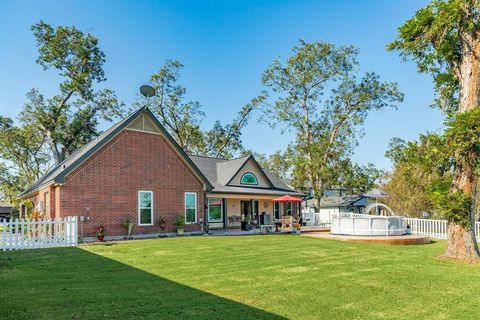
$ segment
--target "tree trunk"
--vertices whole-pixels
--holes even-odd
[[[59,151],[56,143],[54,140],[50,131],[48,131],[46,132],[47,140],[48,144],[53,154],[55,161],[55,165],[59,165],[64,159],[64,157],[63,152],[61,152]]]
[[[459,259],[471,262],[480,262],[480,255],[475,235],[475,215],[474,194],[472,194],[475,186],[475,173],[473,167],[474,162],[476,159],[476,154],[472,151],[470,159],[462,164],[457,164],[454,175],[453,192],[462,192],[468,195],[472,196],[472,204],[467,218],[468,224],[458,222],[453,220],[449,221],[448,230],[448,246],[446,252],[442,255],[445,257]],[[460,90],[459,99],[459,113],[465,112],[471,110],[480,106],[480,62],[479,58],[480,50],[480,42],[474,34],[462,34],[463,41],[463,54],[461,60],[459,86]]]
[[[451,220],[448,225],[448,243],[447,250],[443,253],[442,257],[448,258],[459,259],[464,260],[471,263],[480,261],[478,249],[473,229],[473,224],[466,227]]]

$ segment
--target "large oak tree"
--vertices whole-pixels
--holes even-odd
[[[434,105],[445,111],[448,116],[453,116],[457,113],[466,113],[480,106],[480,8],[478,0],[434,0],[430,4],[416,12],[414,16],[398,29],[398,38],[389,45],[389,49],[398,50],[404,59],[411,59],[416,62],[419,72],[431,74],[435,85],[436,97]],[[476,181],[475,164],[479,155],[474,143],[466,152],[457,152],[450,198],[456,198],[465,197],[470,199],[470,206],[463,213],[449,216],[448,239],[448,248],[443,256],[473,261],[479,261],[479,253],[474,232],[474,203],[471,199],[475,199]]]

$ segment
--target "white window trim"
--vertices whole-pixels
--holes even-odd
[[[198,201],[197,192],[185,192],[184,197],[184,214],[185,224],[196,224],[198,219]],[[187,219],[187,195],[191,195],[193,194],[195,198],[195,221],[193,222],[188,222]]]
[[[287,202],[288,205],[289,203],[290,208],[289,210],[287,205],[286,204],[285,212],[288,216],[288,212],[290,209],[290,217],[293,213],[293,203],[291,202]]]
[[[138,209],[137,213],[138,217],[138,226],[153,226],[154,224],[154,212],[153,214],[154,209],[153,200],[154,200],[153,195],[153,191],[149,190],[138,190],[137,201],[137,205]],[[140,215],[142,207],[141,208],[140,201],[141,201],[140,194],[142,193],[150,193],[151,195],[151,223],[147,224],[142,224],[141,221],[141,217]],[[142,208],[146,209],[146,207],[144,207]]]
[[[207,221],[213,223],[219,223],[223,222],[223,199],[221,198],[208,198],[207,201],[208,206],[207,217]],[[210,220],[209,212],[210,206],[210,200],[212,200],[213,199],[220,199],[220,211],[221,215],[219,220]]]

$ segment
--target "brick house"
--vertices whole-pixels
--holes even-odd
[[[281,195],[300,195],[269,172],[261,168],[252,156],[232,160],[192,156],[187,155],[167,132],[148,108],[144,107],[124,119],[75,152],[22,193],[20,197],[32,201],[35,209],[47,218],[61,218],[69,216],[84,216],[83,232],[85,236],[93,236],[97,226],[103,225],[108,236],[125,235],[125,229],[120,225],[128,217],[135,221],[134,234],[174,232],[173,222],[177,214],[185,215],[186,232],[201,231],[200,222],[207,222],[214,228],[239,227],[238,223],[246,219],[259,218],[261,209],[275,215],[297,213],[297,206],[275,204],[270,200]],[[165,221],[165,229],[161,229],[158,223],[161,219]],[[20,214],[25,215],[27,210],[24,206]]]

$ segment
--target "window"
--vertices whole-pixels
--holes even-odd
[[[186,192],[185,195],[185,222],[188,224],[196,223],[197,221],[197,193],[193,192]]]
[[[153,225],[153,191],[138,191],[138,224],[141,226],[149,226]]]
[[[241,179],[241,184],[257,185],[258,184],[256,176],[252,173],[248,172],[244,174]]]
[[[222,199],[220,198],[212,198],[208,199],[208,222],[222,222]]]
[[[280,219],[280,203],[278,202],[274,202],[274,215],[275,219]]]
[[[46,192],[44,195],[44,216],[46,217],[50,217],[50,192]]]
[[[292,202],[288,202],[287,204],[286,202],[286,214],[289,216],[293,215],[292,214]]]

